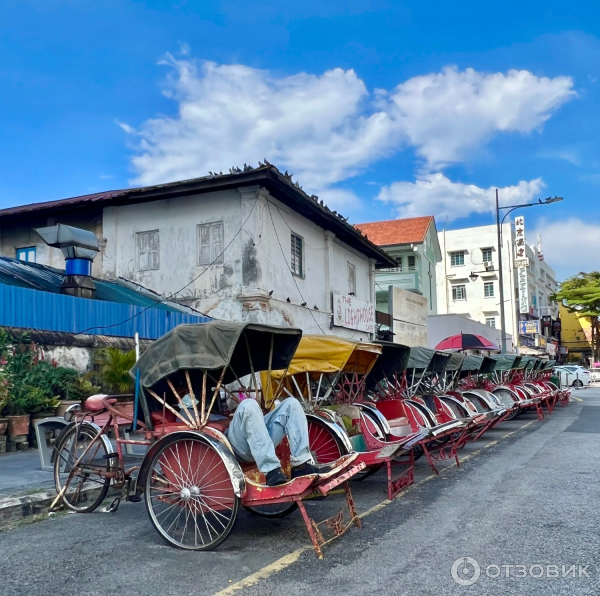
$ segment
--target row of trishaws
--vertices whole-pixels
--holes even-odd
[[[56,501],[75,511],[92,511],[102,503],[110,486],[122,489],[130,501],[144,500],[153,525],[166,541],[177,547],[194,550],[214,549],[229,535],[241,505],[256,515],[279,518],[299,508],[317,554],[322,557],[322,546],[360,522],[347,481],[383,470],[387,475],[387,496],[390,500],[413,482],[414,460],[423,456],[436,474],[439,460],[454,460],[458,467],[460,449],[498,424],[532,408],[541,420],[558,403],[566,407],[570,394],[550,381],[554,362],[513,355],[477,356],[388,343],[369,343],[322,335],[302,335],[301,330],[263,325],[214,321],[203,325],[181,325],[149,346],[132,371],[136,378],[136,395],[89,398],[82,408],[70,413],[73,421],[57,443],[55,459]],[[308,418],[310,447],[314,460],[331,468],[328,472],[297,478],[278,486],[268,486],[255,465],[237,461],[225,432],[231,415],[228,406],[242,395],[256,399],[266,413],[282,399],[299,399]],[[337,487],[345,489],[344,509],[336,516],[317,523],[306,513],[304,499],[327,495]],[[149,446],[141,465],[127,466],[124,446],[129,444]],[[284,471],[289,469],[289,447],[285,439],[276,450]],[[194,399],[183,405],[182,394]]]

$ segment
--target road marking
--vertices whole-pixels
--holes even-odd
[[[585,401],[582,399],[577,397],[571,396],[570,399],[573,400],[581,402]]]
[[[238,591],[256,584],[261,580],[269,577],[288,567],[297,561],[304,552],[312,550],[312,545],[302,547],[266,566],[252,574],[216,593],[212,596],[230,596]],[[396,495],[395,499],[391,501],[386,499],[359,515],[359,518],[364,518],[383,509],[395,501],[398,497],[403,496],[411,490],[435,478],[437,474],[432,474],[405,488]],[[476,451],[472,453],[460,458],[461,462],[466,461],[479,454],[485,449],[497,444],[501,441],[513,435],[523,429],[538,421],[539,420],[535,419],[525,424],[495,440],[485,445]],[[451,466],[440,471],[440,475],[453,468]]]
[[[268,565],[258,571],[214,594],[213,596],[229,596],[242,589],[247,588],[272,575],[286,568],[298,560],[302,553],[308,550],[312,550],[312,546],[306,546],[300,548]]]

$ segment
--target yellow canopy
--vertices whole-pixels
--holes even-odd
[[[316,335],[303,335],[301,340],[287,371],[281,370],[271,372],[271,387],[267,387],[267,373],[261,373],[262,386],[266,389],[265,401],[272,404],[273,394],[284,374],[287,378],[297,375],[302,375],[298,380],[303,387],[307,372],[311,378],[314,373],[336,373],[341,371],[347,373],[367,374],[371,370],[382,350],[381,345],[344,339],[336,336]],[[286,386],[290,384],[285,381]]]

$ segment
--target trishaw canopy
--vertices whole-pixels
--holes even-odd
[[[271,369],[286,369],[290,362],[302,337],[302,331],[298,329],[250,323],[222,321],[212,321],[206,323],[180,325],[151,344],[131,370],[130,374],[135,377],[136,371],[140,370],[140,379],[142,387],[151,387],[161,380],[181,370],[215,371],[228,367],[223,379],[223,383],[230,383],[250,373]]]
[[[450,360],[451,354],[434,350],[424,347],[411,347],[409,359],[407,366],[408,369],[420,370],[437,373],[442,372]]]
[[[449,358],[443,371],[455,372],[453,371],[461,370],[463,364],[466,358],[465,354],[458,352],[454,353],[451,353]]]
[[[401,344],[380,341],[376,344],[381,346],[382,350],[381,354],[374,365],[367,379],[366,384],[367,388],[371,389],[380,381],[386,379],[390,379],[396,375],[401,376],[408,364],[411,348]]]

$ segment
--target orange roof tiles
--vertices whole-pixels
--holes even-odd
[[[433,215],[413,218],[389,220],[369,223],[356,224],[355,227],[359,229],[362,233],[367,235],[369,240],[375,244],[380,246],[384,246],[400,244],[419,243],[424,241],[429,226],[434,220]]]

